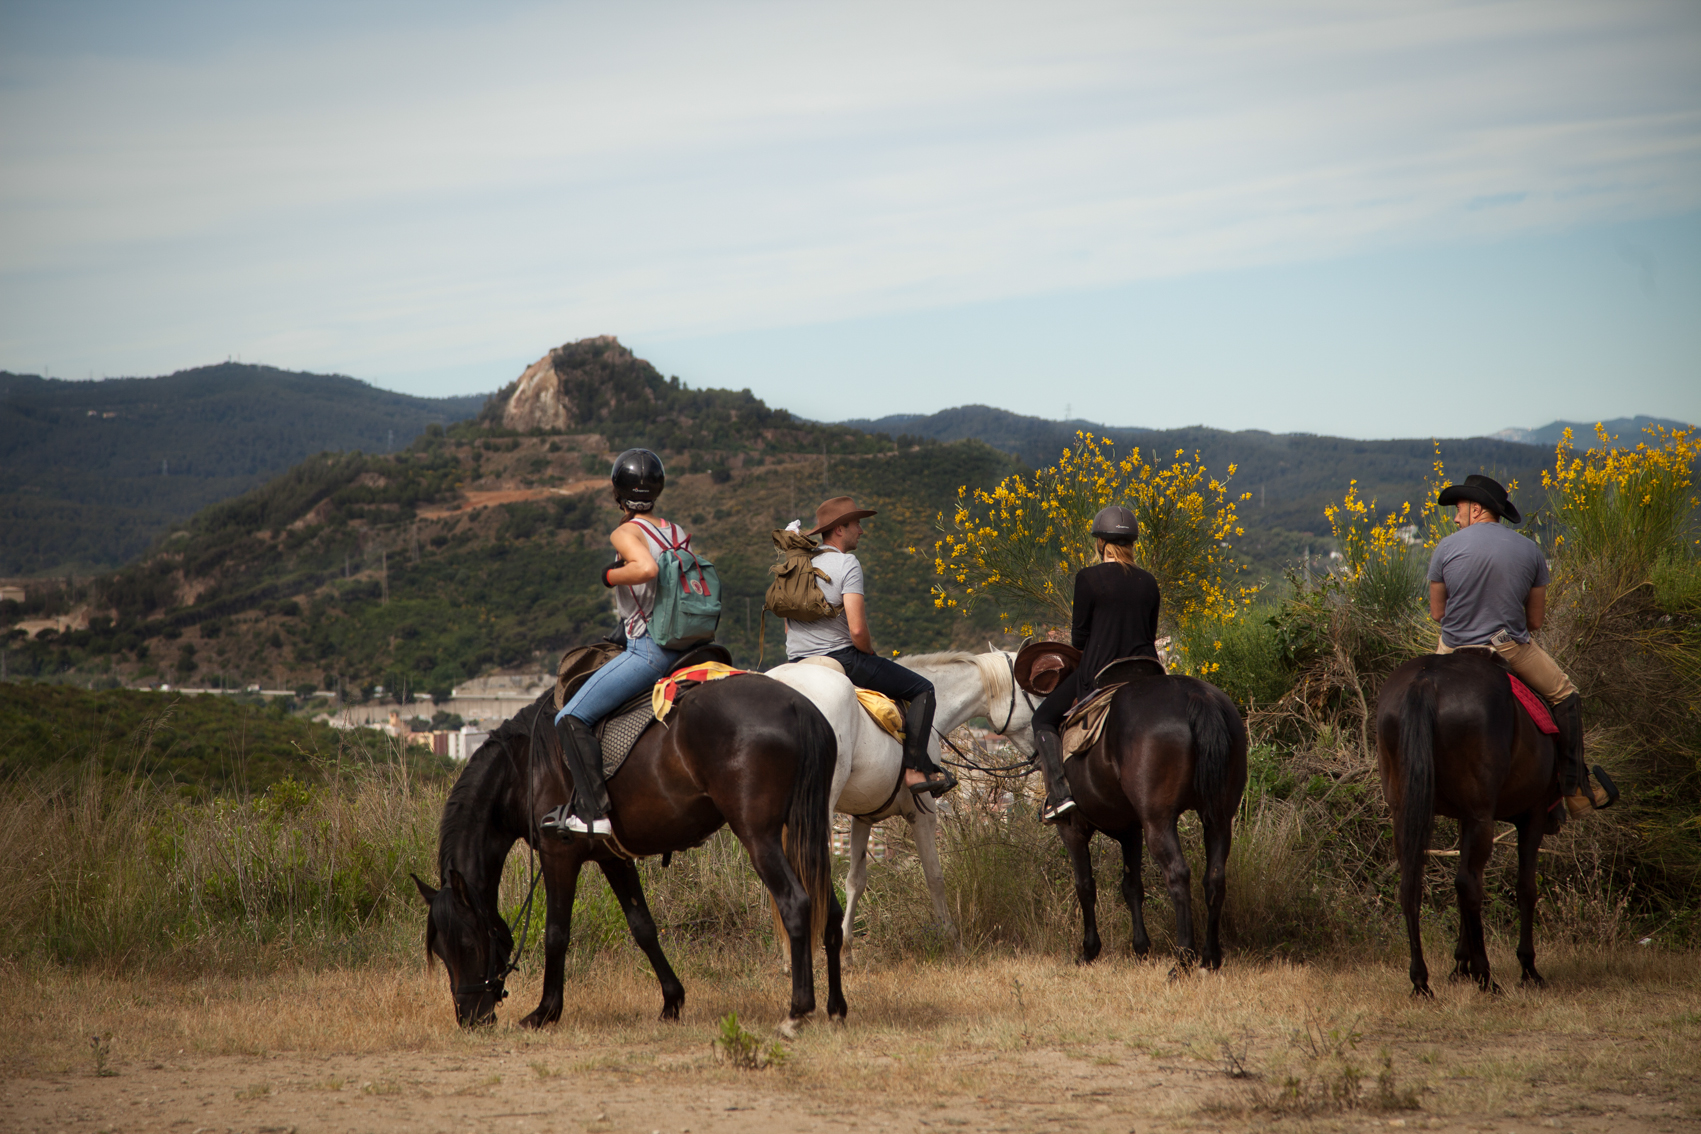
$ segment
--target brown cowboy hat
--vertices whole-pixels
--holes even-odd
[[[843,496],[830,499],[819,506],[815,514],[816,527],[806,534],[813,535],[821,535],[842,524],[876,515],[876,511],[856,508],[851,496]]]
[[[1018,654],[1014,663],[1013,676],[1018,686],[1028,693],[1042,696],[1051,694],[1058,684],[1078,667],[1081,657],[1081,651],[1070,645],[1061,642],[1037,641],[1024,646]]]
[[[1522,516],[1510,500],[1507,491],[1498,482],[1484,475],[1472,474],[1466,478],[1463,484],[1448,486],[1439,493],[1438,502],[1442,507],[1451,506],[1463,501],[1475,502],[1489,509],[1498,517],[1506,519],[1515,524],[1521,523]]]

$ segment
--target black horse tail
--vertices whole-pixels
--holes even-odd
[[[1424,863],[1432,827],[1435,790],[1435,764],[1434,753],[1437,713],[1437,696],[1435,686],[1427,674],[1419,673],[1407,688],[1399,720],[1399,755],[1402,779],[1402,813],[1394,818],[1400,833],[1399,855],[1402,885],[1420,885],[1424,874]]]
[[[1193,740],[1194,756],[1194,789],[1200,801],[1201,814],[1215,820],[1228,818],[1225,812],[1230,810],[1228,780],[1236,731],[1226,718],[1227,708],[1207,688],[1190,690],[1187,699],[1187,716]]]
[[[810,703],[798,697],[798,764],[788,806],[783,842],[787,859],[811,900],[810,942],[820,942],[832,902],[830,789],[837,758],[837,737],[823,715]]]

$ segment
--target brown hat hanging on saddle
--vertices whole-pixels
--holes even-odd
[[[856,508],[851,496],[843,496],[830,499],[817,508],[815,516],[816,526],[806,534],[814,536],[824,535],[840,525],[876,515],[876,511]]]
[[[1040,696],[1049,695],[1059,683],[1077,668],[1082,655],[1080,650],[1066,643],[1045,641],[1035,641],[1021,648],[1014,662],[1013,675],[1016,684],[1027,693]]]
[[[1443,508],[1463,502],[1474,502],[1514,524],[1520,523],[1522,518],[1516,506],[1510,501],[1506,490],[1495,480],[1479,474],[1472,474],[1461,484],[1448,486],[1439,493],[1438,502]]]

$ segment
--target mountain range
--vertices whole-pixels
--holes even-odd
[[[999,631],[1002,611],[982,610],[972,620],[933,606],[930,592],[936,525],[961,488],[991,487],[1007,474],[1048,463],[1084,429],[1164,463],[1184,452],[1247,493],[1235,547],[1252,579],[1278,580],[1284,567],[1329,545],[1323,509],[1352,483],[1384,509],[1418,499],[1438,448],[1452,478],[1483,470],[1512,485],[1529,508],[1551,448],[1491,438],[1373,441],[1255,431],[1115,429],[1084,421],[1051,422],[975,405],[937,414],[829,424],[802,420],[743,391],[697,389],[660,373],[610,336],[555,347],[490,399],[408,399],[341,378],[231,367],[123,383],[58,383],[4,376],[6,500],[59,505],[68,532],[124,511],[140,517],[111,555],[141,544],[122,569],[68,579],[34,577],[22,602],[0,601],[6,620],[81,613],[85,626],[22,641],[14,630],[6,658],[14,673],[79,674],[113,684],[158,681],[339,689],[352,697],[437,692],[491,669],[528,670],[608,627],[608,597],[598,581],[615,515],[607,499],[607,469],[615,451],[636,444],[657,449],[668,463],[667,516],[683,521],[720,569],[726,602],[720,637],[746,665],[782,649],[777,625],[760,617],[774,528],[811,515],[820,499],[846,493],[879,512],[863,545],[876,643],[909,651],[972,645]],[[64,572],[64,546],[38,541],[33,561]],[[178,480],[209,497],[152,498]]]
[[[158,377],[76,381],[0,372],[0,575],[30,575],[115,568],[141,554],[171,526],[210,505],[243,493],[320,451],[384,452],[405,447],[431,423],[446,424],[476,415],[487,395],[429,399],[384,391],[349,377],[291,372],[263,366],[224,363]]]

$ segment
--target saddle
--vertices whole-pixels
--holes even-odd
[[[1166,676],[1166,670],[1156,658],[1136,656],[1116,660],[1103,667],[1096,676],[1098,687],[1093,693],[1073,707],[1063,721],[1061,743],[1061,754],[1065,758],[1089,750],[1101,737],[1111,704],[1116,692],[1131,682]]]
[[[1559,730],[1548,704],[1522,681],[1499,654],[1490,647],[1465,646],[1457,648],[1454,653],[1470,650],[1484,652],[1507,676],[1514,698],[1521,706],[1539,731],[1550,736],[1559,736]]]
[[[890,697],[873,690],[855,687],[855,692],[859,702],[866,713],[882,730],[901,743],[905,738],[903,714],[896,701]],[[833,670],[841,675],[846,675],[843,665],[834,659],[826,656],[812,656],[799,659],[796,664],[808,664]]]
[[[600,743],[605,779],[611,779],[621,767],[645,729],[660,717],[653,704],[655,689],[639,694],[594,725],[592,731]],[[590,675],[621,653],[623,648],[605,640],[568,650],[560,661],[553,706],[558,711]],[[709,665],[718,665],[730,668],[731,653],[719,643],[707,643],[685,652],[673,666],[668,679],[657,683],[656,690],[677,675]]]

